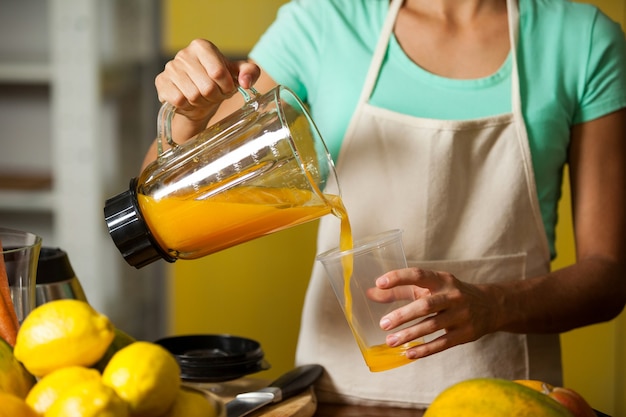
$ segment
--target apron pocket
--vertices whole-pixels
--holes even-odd
[[[459,280],[470,283],[488,283],[512,280],[520,280],[525,278],[526,270],[526,261],[527,257],[526,253],[518,253],[514,254],[504,255],[473,259],[447,260],[432,260],[426,261],[408,260],[408,266],[437,271],[445,271],[451,273]]]
[[[453,375],[457,381],[478,376],[511,379],[527,379],[529,375],[529,362],[526,335],[503,332],[498,332],[484,336],[476,341],[452,348],[437,355],[443,364],[439,370],[441,377]],[[451,273],[458,279],[473,284],[525,279],[527,253],[512,254],[474,259],[423,261],[408,260],[409,266],[438,271],[445,271]],[[424,338],[427,342],[441,335],[442,330]],[[432,363],[428,360],[422,360],[424,365]]]

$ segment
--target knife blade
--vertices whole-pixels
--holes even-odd
[[[276,403],[291,397],[303,391],[309,387],[321,376],[323,369],[322,365],[312,364],[297,367],[284,374],[274,381],[268,387],[255,391],[238,394],[234,399],[226,403],[226,411],[227,417],[242,417],[265,406],[272,403]]]

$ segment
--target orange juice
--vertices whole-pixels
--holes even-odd
[[[373,372],[384,371],[410,363],[415,360],[407,358],[406,354],[406,350],[423,342],[417,341],[413,341],[393,348],[385,344],[375,346],[367,347],[360,345],[361,351],[369,368]]]
[[[157,200],[139,193],[138,200],[145,219],[160,245],[180,257],[190,259],[197,258],[282,229],[316,219],[332,212],[328,201],[340,200],[336,195],[325,195],[326,201],[311,191],[298,189],[255,187],[240,187],[225,191],[210,198],[202,200],[171,196]]]

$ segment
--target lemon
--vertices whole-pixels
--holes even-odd
[[[102,376],[103,382],[114,389],[120,397],[130,405],[131,414],[146,417],[156,417],[165,413],[173,404],[180,388],[180,369],[172,354],[161,346],[151,342],[139,341],[127,346],[116,353],[107,364]]]
[[[72,366],[61,368],[50,373],[40,379],[30,391],[26,397],[26,403],[40,414],[44,414],[52,404],[58,398],[66,391],[83,382],[90,381],[101,381],[101,375],[97,370],[79,366]]]
[[[108,318],[95,310],[87,303],[83,301],[68,299],[52,301],[41,305],[35,309],[26,317],[18,333],[14,350],[14,355],[26,368],[33,375],[41,377],[57,369],[68,366],[90,366],[94,364],[102,357],[114,338],[114,327]]]
[[[6,392],[14,395],[22,399],[24,399],[31,388],[35,383],[35,378],[27,372],[23,366],[14,356],[12,347],[0,337],[0,392]]]
[[[12,394],[5,392],[0,392],[0,417],[38,417],[38,414],[24,402],[24,400]]]
[[[211,402],[201,393],[194,390],[190,390],[185,388],[181,388],[171,408],[162,417],[218,417],[218,410],[214,404],[215,402]]]
[[[99,380],[92,380],[77,384],[60,395],[48,409],[45,413],[43,417],[129,417],[129,412],[128,405],[117,395],[113,389],[105,385]]]

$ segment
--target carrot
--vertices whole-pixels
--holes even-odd
[[[7,272],[3,256],[0,256],[0,337],[12,346],[15,345],[16,338],[19,325],[17,317],[11,297]],[[2,244],[0,241],[0,254],[2,251]]]

